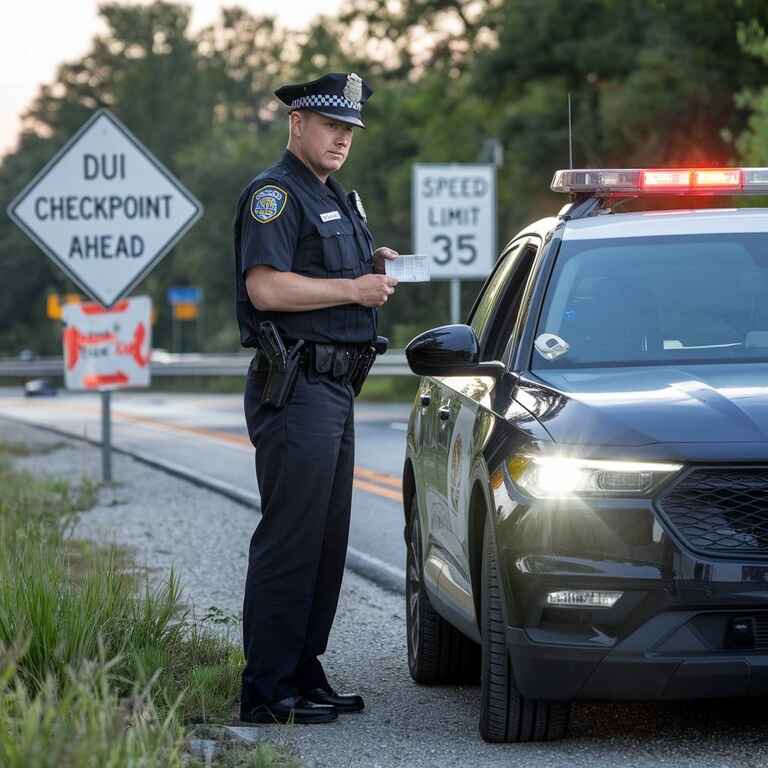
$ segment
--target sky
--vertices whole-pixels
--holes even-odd
[[[0,155],[14,147],[20,127],[19,117],[35,95],[39,84],[52,81],[59,63],[78,58],[89,49],[91,38],[104,30],[97,16],[98,0],[4,0],[0,14]],[[302,28],[313,16],[337,10],[341,0],[219,0],[184,0],[193,10],[192,25],[195,30],[207,25],[218,17],[222,6],[239,5],[254,13],[274,15],[287,27]]]

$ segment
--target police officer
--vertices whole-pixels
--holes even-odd
[[[264,723],[277,722],[316,723],[333,721],[338,714],[362,710],[365,704],[359,695],[337,693],[328,681],[320,661],[335,614],[344,568],[350,519],[354,457],[353,386],[355,373],[377,337],[377,310],[392,295],[397,281],[384,274],[384,261],[398,256],[388,247],[375,250],[359,194],[347,194],[330,174],[340,169],[347,158],[355,125],[363,128],[362,107],[373,91],[356,74],[328,74],[314,81],[280,88],[275,95],[290,108],[290,143],[280,160],[253,180],[240,196],[235,223],[236,305],[242,345],[259,349],[247,375],[244,403],[248,431],[256,452],[256,473],[261,496],[261,520],[251,540],[244,603],[243,627],[246,664],[242,677],[241,721]],[[281,365],[286,353],[294,367]]]

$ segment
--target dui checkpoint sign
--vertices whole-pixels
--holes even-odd
[[[135,287],[202,215],[202,205],[136,138],[116,117],[105,109],[95,113],[13,201],[8,208],[9,216],[81,289],[108,308]]]
[[[457,164],[414,164],[412,176],[413,188],[413,246],[415,253],[430,254],[430,271],[432,279],[468,279],[485,278],[491,271],[496,259],[496,203],[495,166],[486,164]]]
[[[107,309],[96,303],[69,304],[63,307],[63,351],[66,389],[73,390],[105,391],[127,387],[148,387],[150,381],[151,324],[151,299],[145,296],[119,300],[112,308]]]

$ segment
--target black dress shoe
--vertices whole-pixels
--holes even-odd
[[[262,705],[246,710],[241,708],[240,721],[248,723],[271,724],[277,723],[312,724],[327,723],[336,720],[338,716],[337,710],[331,705],[315,703],[299,697],[292,697],[267,705]]]
[[[307,701],[322,705],[328,705],[332,706],[341,714],[360,711],[364,709],[364,700],[360,695],[354,694],[340,694],[332,690],[326,690],[322,688],[316,688],[305,692],[304,697]]]

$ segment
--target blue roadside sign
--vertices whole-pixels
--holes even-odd
[[[199,304],[202,299],[202,291],[199,287],[187,286],[174,286],[167,289],[167,297],[168,303],[172,305],[181,304]]]

